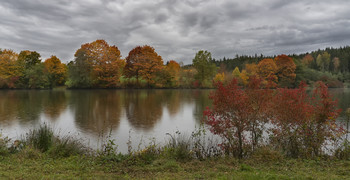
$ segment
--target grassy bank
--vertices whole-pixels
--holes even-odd
[[[34,157],[28,157],[21,153],[0,157],[0,179],[81,179],[99,179],[131,178],[152,179],[218,179],[216,178],[231,179],[350,179],[350,173],[349,169],[350,161],[330,160],[312,160],[290,159],[276,159],[271,161],[251,158],[240,161],[233,158],[221,158],[209,159],[201,161],[197,160],[179,161],[172,159],[158,158],[148,164],[136,163],[128,163],[127,161],[103,163],[99,160],[93,157],[85,156],[74,156],[63,158],[54,158],[41,153]]]
[[[342,156],[324,156],[311,159],[296,159],[290,158],[271,148],[263,147],[242,159],[238,159],[232,156],[225,155],[213,146],[204,146],[199,135],[196,142],[183,136],[173,135],[166,146],[159,147],[154,143],[149,144],[145,149],[135,151],[131,149],[127,154],[118,154],[117,147],[112,139],[107,139],[101,150],[95,151],[84,147],[79,141],[69,137],[56,136],[48,126],[44,125],[27,133],[20,140],[12,141],[0,136],[0,179],[350,179],[350,160],[345,150]]]

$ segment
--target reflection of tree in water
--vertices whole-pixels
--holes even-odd
[[[43,92],[42,97],[43,95],[43,102],[44,114],[53,120],[56,120],[62,112],[66,109],[67,105],[66,91],[64,90],[57,90],[53,91],[49,91]]]
[[[166,98],[164,96],[164,91],[160,90],[133,90],[129,91],[125,91],[125,105],[126,115],[129,122],[135,129],[142,130],[150,130],[153,128],[157,121],[159,121],[162,116],[163,105],[162,105]]]
[[[191,103],[192,96],[192,90],[164,90],[164,98],[162,99],[165,99],[166,106],[168,110],[170,117],[174,117],[179,111],[181,107],[182,107],[187,103]]]
[[[19,100],[15,94],[16,91],[0,91],[0,121],[1,123],[5,122],[7,123],[12,122],[16,119],[18,111],[18,102]]]
[[[181,106],[183,99],[184,96],[181,96],[181,93],[179,91],[175,90],[164,90],[164,93],[163,93],[166,100],[166,106],[168,110],[169,114],[171,117],[175,116],[178,112]]]
[[[71,93],[70,103],[72,107],[71,108],[75,115],[75,120],[76,124],[80,129],[98,134],[101,133],[106,134],[109,128],[115,129],[119,126],[121,113],[121,100],[120,95],[121,91],[109,90],[72,90]]]
[[[211,106],[212,102],[209,98],[209,93],[210,95],[211,90],[194,90],[192,95],[195,101],[195,106],[193,114],[194,114],[194,117],[198,123],[202,121],[203,117],[203,112],[207,106]]]
[[[338,99],[338,107],[342,109],[341,116],[344,116],[347,108],[350,108],[350,89],[344,88],[338,88],[336,89],[329,89],[330,92],[337,101]]]
[[[0,96],[0,121],[12,121],[19,120],[20,123],[33,123],[39,120],[40,114],[42,110],[42,100],[41,91],[15,90],[9,91],[1,91]]]

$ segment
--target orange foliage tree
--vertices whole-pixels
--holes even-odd
[[[306,54],[304,58],[303,56],[302,63],[302,64],[308,67],[310,66],[310,64],[314,61],[314,57],[313,59],[312,55],[308,54],[307,55]]]
[[[50,80],[51,87],[57,85],[63,85],[65,81],[67,73],[67,68],[65,64],[61,63],[60,59],[55,56],[52,55],[51,57],[45,60],[44,65],[49,77],[49,82]]]
[[[292,58],[287,56],[283,54],[278,56],[274,59],[278,69],[277,71],[277,75],[279,79],[279,82],[280,86],[290,86],[295,80],[296,76],[295,72],[296,68],[296,66]]]
[[[171,86],[173,87],[178,85],[180,72],[181,67],[180,67],[179,63],[175,62],[177,61],[171,60],[166,64],[166,66],[165,70],[170,74],[171,80]]]
[[[265,80],[270,80],[274,82],[277,82],[278,78],[276,74],[278,69],[276,64],[275,63],[273,59],[262,59],[257,66],[257,72],[259,76]]]
[[[104,40],[96,40],[95,42],[83,44],[80,49],[78,49],[75,56],[81,58],[88,67],[91,67],[93,80],[93,85],[98,87],[105,88],[109,88],[118,87],[120,83],[120,77],[122,74],[122,70],[125,64],[124,60],[122,60],[119,49],[115,46],[111,46]]]
[[[131,50],[126,58],[126,64],[124,70],[124,75],[129,78],[134,77],[136,78],[137,82],[137,87],[139,84],[139,79],[141,78],[147,81],[147,85],[149,86],[154,85],[155,81],[154,80],[156,76],[163,68],[164,67],[162,57],[156,53],[154,48],[148,45],[143,45],[145,46],[138,46]]]
[[[0,51],[0,86],[2,87],[15,88],[15,81],[20,77],[22,72],[21,72],[19,64],[17,63],[18,55],[18,54],[11,50],[6,50],[6,49]]]

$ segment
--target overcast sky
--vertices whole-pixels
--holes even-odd
[[[158,54],[162,56],[164,61],[173,59],[179,62],[190,63],[198,50],[209,50],[214,58],[233,57],[237,54],[253,55],[257,53],[266,55],[300,53],[330,47],[336,47],[350,45],[350,0],[256,0],[252,1],[244,0],[183,0],[81,0],[0,0],[0,49],[12,49],[18,52],[22,50],[35,50],[41,54],[43,60],[54,54],[65,62],[73,60],[75,51],[83,44],[98,39],[104,39],[111,45],[116,45],[121,51],[123,58],[127,56],[129,51],[136,46],[147,44],[153,46]]]

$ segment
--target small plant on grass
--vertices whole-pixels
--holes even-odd
[[[121,153],[117,153],[118,146],[115,144],[115,140],[113,139],[111,139],[111,135],[109,135],[107,139],[107,143],[103,144],[101,150],[98,151],[97,154],[100,160],[102,161],[106,161],[106,162],[110,161],[119,162],[125,159],[126,159],[127,155],[122,155]]]
[[[47,124],[43,124],[45,125],[41,125],[38,129],[31,130],[24,136],[22,141],[19,142],[23,143],[23,147],[28,149],[29,147],[29,150],[34,149],[41,151],[39,152],[47,153],[53,157],[68,157],[74,155],[82,155],[87,153],[88,151],[80,141],[67,136],[62,138],[58,136],[55,136],[53,131],[51,127],[50,128]]]
[[[206,130],[204,126],[204,124],[201,124],[199,128],[192,132],[191,136],[192,144],[191,151],[194,153],[195,157],[201,160],[203,160],[210,157],[223,155],[222,154],[222,149],[217,146],[218,142],[214,140],[214,138],[213,136],[207,137],[206,134]]]
[[[160,151],[157,145],[156,144],[154,137],[149,143],[149,145],[145,147],[145,148],[134,153],[133,154],[129,160],[131,160],[128,162],[131,162],[133,164],[137,163],[141,165],[148,164],[150,164],[159,156],[160,152]]]
[[[182,135],[179,131],[175,131],[177,132],[173,135],[172,135],[168,133],[166,134],[171,137],[171,138],[168,143],[163,149],[164,153],[171,158],[173,158],[176,160],[185,160],[192,159],[193,157],[193,151],[191,151],[192,145],[192,143],[191,138],[189,138],[184,135]]]
[[[7,137],[2,137],[2,134],[0,134],[0,156],[7,155],[9,152],[8,143],[9,145],[10,139]]]
[[[45,152],[49,150],[53,143],[54,133],[53,135],[53,130],[46,124],[42,125],[37,129],[31,130],[26,135],[22,141],[23,141],[25,145],[30,146],[39,150],[42,152]]]
[[[67,136],[62,138],[56,137],[55,136],[53,144],[51,147],[48,151],[49,154],[53,157],[67,157],[77,155],[83,155],[88,153],[89,151],[81,142],[81,141],[74,139],[71,137]]]

